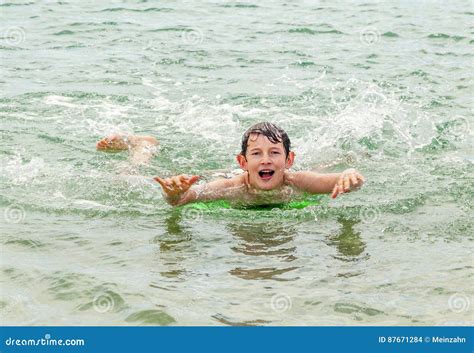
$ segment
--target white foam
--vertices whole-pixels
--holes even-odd
[[[29,182],[37,177],[44,172],[45,168],[45,163],[42,158],[34,157],[28,162],[23,162],[23,157],[19,154],[17,154],[3,164],[2,162],[3,166],[1,170],[3,176],[7,177],[12,182],[16,184],[21,184]]]
[[[71,102],[72,98],[68,97],[53,95],[49,95],[44,98],[44,103],[48,105],[53,105],[62,106],[70,108],[76,108],[80,106]]]
[[[106,211],[114,209],[114,207],[105,205],[94,201],[81,199],[79,200],[75,200],[71,203],[76,206],[80,206],[80,208],[89,209],[96,209]]]

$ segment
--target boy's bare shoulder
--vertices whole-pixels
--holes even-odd
[[[230,187],[237,187],[242,186],[246,184],[246,174],[244,173],[237,175],[229,179],[227,179],[228,185]]]
[[[215,188],[219,189],[223,189],[239,187],[245,185],[246,181],[245,174],[240,174],[234,176],[230,178],[221,177],[202,185],[202,187],[215,189]]]

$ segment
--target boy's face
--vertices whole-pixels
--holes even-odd
[[[250,185],[258,189],[265,190],[270,190],[282,185],[284,181],[284,171],[292,166],[294,159],[294,153],[290,152],[287,158],[283,143],[273,143],[265,136],[261,134],[251,134],[248,140],[246,156],[239,154],[237,160],[241,168],[248,172]]]

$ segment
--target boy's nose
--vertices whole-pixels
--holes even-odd
[[[268,155],[264,155],[261,160],[260,163],[263,164],[267,164],[271,163],[271,161]]]

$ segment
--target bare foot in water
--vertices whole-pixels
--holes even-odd
[[[157,151],[156,146],[158,145],[158,141],[152,136],[127,136],[114,134],[106,137],[98,142],[96,145],[97,150],[104,151],[117,151],[128,150],[130,153],[130,162],[134,165],[147,165],[156,152]]]
[[[139,147],[150,147],[158,145],[158,141],[154,137],[150,136],[127,136],[114,134],[108,136],[101,140],[97,142],[96,146],[97,150],[104,151],[115,151],[128,150],[133,149]]]

